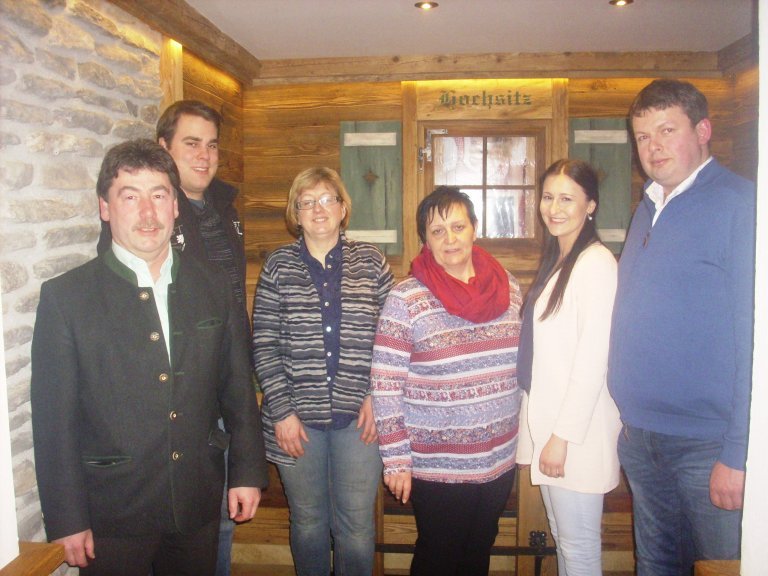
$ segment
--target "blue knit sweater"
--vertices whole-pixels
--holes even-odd
[[[721,441],[723,445],[719,460],[730,468],[745,469],[752,363],[755,217],[755,185],[727,170],[714,160],[702,169],[689,189],[671,200],[652,227],[655,205],[646,194],[634,214],[620,262],[618,288],[614,309],[609,366],[609,388],[626,424],[664,434]]]

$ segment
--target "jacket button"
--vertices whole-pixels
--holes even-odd
[[[139,298],[141,301],[145,301],[149,300],[149,292],[145,291],[141,291],[140,293],[139,291]]]
[[[177,412],[175,411],[171,411],[169,415],[169,419],[172,421],[176,420],[176,419],[178,416]]]
[[[159,381],[165,383],[163,382],[167,382],[169,378],[168,374],[164,373],[161,373],[159,376]]]
[[[182,453],[177,451],[173,451],[171,457],[173,461],[177,461],[181,459],[182,455]]]
[[[159,332],[155,331],[154,331],[150,333],[150,339],[152,342],[156,342],[160,339],[160,335]]]

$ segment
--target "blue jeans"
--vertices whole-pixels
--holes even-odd
[[[557,486],[541,485],[540,488],[548,519],[551,532],[557,546],[558,576],[602,576],[601,526],[604,494],[581,493]]]
[[[309,439],[304,445],[305,455],[297,459],[296,466],[278,465],[290,510],[290,541],[295,568],[298,576],[328,576],[331,571],[331,536],[333,539],[333,568],[335,576],[372,576],[375,542],[374,508],[378,485],[381,480],[382,464],[376,442],[366,446],[360,439],[361,430],[356,429],[357,421],[353,422],[344,429],[321,431],[304,426]]]
[[[216,571],[216,576],[230,576],[231,566],[231,555],[234,532],[235,522],[229,518],[228,501],[228,487],[225,482],[221,513],[219,528],[218,549]]]
[[[633,500],[634,524],[638,576],[690,576],[694,561],[704,559],[734,559],[739,558],[741,511],[727,511],[712,505],[709,493],[710,474],[722,447],[720,442],[665,435],[625,425],[619,438],[618,449],[620,461],[628,478]]]
[[[230,576],[231,566],[231,555],[235,523],[229,518],[228,501],[228,448],[224,452],[225,474],[225,478],[223,496],[220,517],[218,545],[216,568],[215,576]],[[221,430],[225,430],[223,419],[219,418],[218,425]]]

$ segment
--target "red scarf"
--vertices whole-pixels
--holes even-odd
[[[472,260],[475,276],[466,283],[448,274],[443,267],[436,262],[430,249],[424,245],[419,255],[411,262],[411,274],[426,286],[443,305],[449,313],[475,323],[483,323],[497,318],[509,308],[510,299],[509,280],[505,271],[495,258],[478,246],[472,247]]]

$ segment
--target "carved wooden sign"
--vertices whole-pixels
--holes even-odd
[[[519,80],[457,80],[417,82],[417,115],[419,120],[492,119],[550,119],[553,115],[552,79],[521,79]]]

